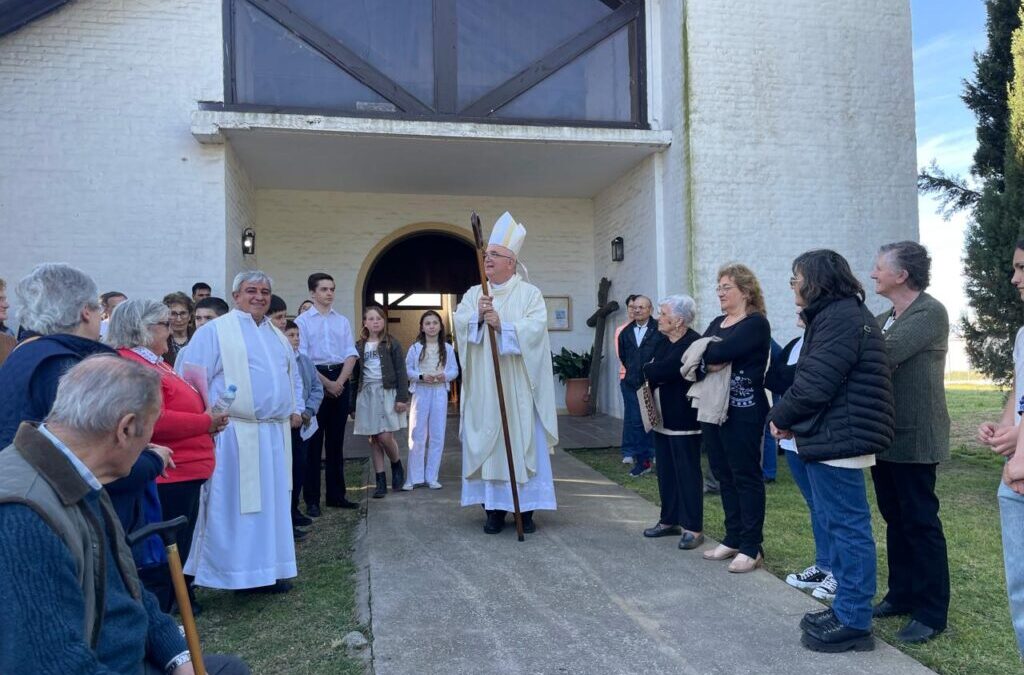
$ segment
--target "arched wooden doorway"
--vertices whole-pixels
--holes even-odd
[[[413,232],[396,239],[380,251],[367,270],[360,299],[362,307],[372,304],[385,305],[389,314],[389,329],[407,349],[418,333],[419,318],[426,309],[434,309],[440,313],[450,334],[452,330],[451,319],[458,302],[465,291],[480,281],[476,252],[468,240],[450,232],[428,229]],[[457,385],[453,390],[453,401],[457,400]]]

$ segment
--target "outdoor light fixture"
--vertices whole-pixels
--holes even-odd
[[[244,255],[253,255],[255,252],[255,231],[251,228],[245,228],[242,234],[242,251]]]
[[[619,262],[624,261],[624,241],[621,236],[615,238],[611,241],[612,257],[612,261]]]

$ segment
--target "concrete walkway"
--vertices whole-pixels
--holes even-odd
[[[725,564],[702,561],[699,551],[678,551],[675,538],[644,540],[640,531],[657,520],[657,507],[613,483],[559,449],[552,458],[559,510],[537,513],[538,532],[519,544],[511,527],[495,537],[484,534],[481,507],[460,508],[459,453],[454,437],[458,421],[452,418],[441,478],[445,489],[392,493],[382,500],[367,499],[367,530],[360,546],[368,568],[368,598],[373,637],[373,666],[378,675],[421,673],[723,673],[848,674],[858,673],[911,674],[932,672],[879,640],[875,652],[838,655],[815,654],[800,647],[798,622],[802,613],[822,606],[763,570],[747,575],[729,575]]]

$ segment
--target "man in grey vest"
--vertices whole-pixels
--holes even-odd
[[[12,444],[0,453],[0,578],[5,579],[0,589],[0,671],[4,673],[64,673],[105,672],[184,675],[195,673],[176,623],[159,609],[156,598],[140,584],[125,535],[103,486],[129,473],[140,454],[148,444],[161,409],[160,375],[155,371],[118,357],[98,356],[83,360],[60,379],[52,409],[43,424],[22,422]],[[248,667],[233,657],[205,656],[206,672],[219,675],[247,675]]]

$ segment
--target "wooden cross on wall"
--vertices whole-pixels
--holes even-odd
[[[588,400],[588,414],[593,415],[597,412],[598,389],[602,368],[604,340],[607,317],[619,309],[619,304],[615,301],[608,302],[608,298],[611,281],[602,276],[598,291],[598,309],[586,321],[587,326],[596,328],[594,344],[592,351]]]

